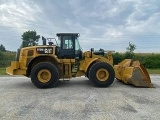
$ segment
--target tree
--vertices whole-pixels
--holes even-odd
[[[129,42],[129,46],[125,49],[129,50],[127,51],[132,54],[136,48],[136,45],[133,44]]]
[[[21,47],[35,46],[38,45],[38,40],[39,42],[40,35],[37,35],[37,33],[34,29],[34,31],[29,31],[31,30],[24,32],[22,36],[22,43]]]
[[[128,58],[133,59],[134,55],[134,50],[136,49],[136,45],[133,44],[129,42],[129,46],[126,48],[127,50],[125,54],[125,58]]]
[[[0,47],[0,51],[6,51],[5,47],[1,44]]]

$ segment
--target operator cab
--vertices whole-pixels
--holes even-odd
[[[81,48],[79,44],[78,37],[79,37],[79,33],[57,33],[58,40],[57,43],[58,43],[57,46],[57,50],[56,54],[58,57],[59,58],[74,59],[82,59],[82,52]]]

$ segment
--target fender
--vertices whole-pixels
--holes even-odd
[[[30,60],[27,65],[27,69],[26,76],[30,76],[30,73],[32,65],[37,59],[39,61],[37,62],[42,62],[47,61],[46,58],[50,57],[48,58],[50,58],[49,61],[50,62],[54,63],[54,62],[58,63],[61,61],[59,59],[54,56],[46,55],[39,55],[41,56],[37,56]],[[41,59],[44,57],[45,59]]]
[[[85,58],[84,60],[80,62],[80,67],[79,65],[80,68],[79,69],[85,72],[87,72],[87,71],[89,67],[93,62],[98,60],[98,58]]]

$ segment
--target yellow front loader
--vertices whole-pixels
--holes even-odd
[[[56,45],[49,41],[49,45],[46,45],[46,39],[42,36],[43,41],[43,45],[27,47],[18,50],[16,60],[10,63],[12,65],[6,68],[6,73],[12,75],[23,75],[27,77],[30,77],[32,82],[36,87],[41,88],[47,88],[54,87],[58,83],[59,79],[69,79],[75,77],[86,76],[93,85],[99,87],[106,87],[110,86],[113,82],[115,78],[122,81],[127,84],[131,84],[140,87],[153,87],[148,73],[146,70],[139,62],[126,59],[117,65],[113,66],[113,62],[112,53],[108,51],[107,57],[104,57],[104,50],[95,51],[92,48],[90,51],[82,52],[81,48],[78,41],[79,33],[57,33],[58,40]]]

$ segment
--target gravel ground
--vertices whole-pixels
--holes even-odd
[[[126,85],[116,80],[114,82],[110,87],[106,88],[97,88],[92,86],[88,79],[84,77],[72,79],[69,81],[60,81],[58,85],[54,88],[48,89],[39,89],[34,86],[31,82],[29,78],[22,77],[18,76],[14,77],[0,77],[0,119],[3,120],[129,120],[160,120],[160,76],[151,76],[152,82],[156,88],[137,88],[130,85]]]

